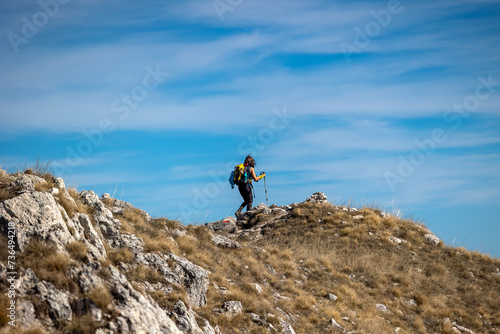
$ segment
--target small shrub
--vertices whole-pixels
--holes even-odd
[[[98,326],[94,321],[90,313],[82,316],[77,316],[73,315],[72,321],[67,323],[66,328],[66,332],[74,334],[88,334],[93,333],[97,330]]]
[[[157,270],[149,266],[145,265],[139,265],[134,268],[126,272],[125,275],[129,280],[134,281],[141,282],[146,281],[153,284],[158,282],[165,283],[165,277]]]
[[[105,310],[108,305],[112,302],[112,297],[110,292],[108,288],[104,286],[100,286],[93,289],[88,293],[89,298],[94,302],[96,306],[103,310]]]
[[[72,258],[78,261],[86,261],[88,252],[87,248],[84,243],[80,242],[74,242],[66,244],[66,248]]]
[[[135,256],[129,248],[123,247],[123,248],[107,250],[108,259],[114,264],[117,265],[121,262],[127,263],[131,263],[135,260]]]
[[[32,238],[30,242],[26,246],[24,252],[18,256],[20,265],[26,268],[31,268],[40,280],[45,280],[52,283],[56,288],[73,292],[78,290],[77,284],[66,276],[66,273],[72,264],[68,256],[57,251],[57,247],[53,244],[47,244],[36,238]]]

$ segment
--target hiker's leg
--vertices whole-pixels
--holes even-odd
[[[244,200],[244,201],[239,208],[235,213],[235,215],[238,219],[238,217],[245,206],[247,206],[248,203],[246,185],[239,185],[238,187],[240,194]]]
[[[250,185],[247,185],[247,192],[248,196],[247,201],[247,212],[251,210],[252,210],[253,200],[253,198],[252,189]]]

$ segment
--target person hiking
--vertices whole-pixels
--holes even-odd
[[[253,179],[256,182],[265,177],[265,173],[263,173],[259,176],[256,176],[254,168],[255,166],[255,162],[254,158],[249,155],[245,158],[244,166],[243,175],[247,174],[248,178],[244,179],[237,184],[240,193],[244,201],[239,208],[235,213],[235,215],[238,219],[238,217],[245,206],[247,206],[247,212],[252,209],[253,199],[252,189],[253,187],[251,183]]]

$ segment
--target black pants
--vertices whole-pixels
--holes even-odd
[[[247,211],[252,209],[253,200],[252,189],[251,185],[249,184],[239,184],[238,187],[240,193],[244,201],[241,205],[239,209],[240,210],[244,208],[244,206],[247,206]]]

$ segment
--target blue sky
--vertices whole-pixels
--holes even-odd
[[[39,160],[50,161],[69,186],[110,193],[155,215],[179,219],[187,223],[205,223],[233,213],[241,201],[237,190],[231,190],[226,180],[231,168],[250,152],[257,160],[257,171],[266,171],[269,201],[280,205],[302,201],[315,191],[324,191],[336,204],[373,205],[422,221],[447,243],[500,256],[500,115],[500,2],[487,0],[399,1],[262,1],[258,0],[116,1],[41,0],[0,3],[0,72],[2,76],[0,95],[0,165],[12,171]],[[256,203],[266,202],[263,184],[256,184]]]

